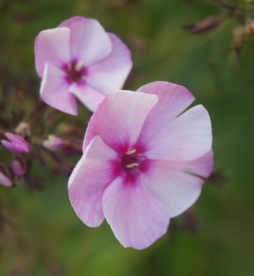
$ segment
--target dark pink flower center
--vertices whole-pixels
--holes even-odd
[[[82,60],[77,62],[75,60],[65,65],[64,68],[63,68],[66,74],[67,79],[70,83],[77,82],[81,82],[85,80],[83,78],[86,74],[86,69]]]
[[[123,170],[127,172],[133,171],[136,172],[139,166],[139,157],[136,153],[136,152],[135,148],[134,150],[131,150],[122,155],[121,160],[121,165]]]

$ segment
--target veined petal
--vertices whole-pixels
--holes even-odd
[[[187,162],[174,162],[166,160],[151,160],[149,169],[146,174],[141,174],[141,180],[148,189],[163,203],[167,210],[170,217],[174,217],[177,216],[186,210],[196,201],[200,194],[204,180],[199,177],[208,177],[212,171],[213,161],[213,155],[211,150],[208,153],[198,159]]]
[[[99,136],[95,136],[86,149],[86,151],[74,169],[68,183],[68,191],[71,204],[79,218],[87,225],[91,227],[96,227],[100,225],[104,218],[102,207],[102,197],[106,188],[117,176],[115,168],[115,161],[117,158],[117,154],[103,142]]]
[[[136,249],[143,249],[149,246],[164,234],[167,230],[169,223],[169,217],[164,207],[138,180],[138,177],[136,183],[124,183],[123,177],[117,177],[106,190],[103,196],[103,210],[107,221],[110,225],[116,237],[124,247],[132,247]]]
[[[70,62],[70,30],[64,27],[62,28],[58,28],[41,31],[38,35],[35,40],[35,57],[36,69],[39,76],[42,77],[46,63],[49,63],[58,68],[62,68],[64,64]]]
[[[69,88],[69,92],[73,93],[85,106],[93,112],[97,109],[98,106],[102,101],[105,97],[104,95],[91,87],[85,83],[72,83]]]
[[[46,62],[40,89],[41,98],[49,105],[63,112],[73,115],[77,115],[76,99],[73,94],[68,91],[69,85],[65,79],[64,72],[50,64]]]
[[[106,144],[118,152],[123,152],[136,143],[145,119],[150,111],[157,102],[157,96],[139,92],[123,91],[119,91],[110,94],[105,98],[91,118],[86,133],[84,141],[84,147],[86,147],[94,136],[99,135]]]
[[[199,158],[211,149],[212,141],[212,135],[210,118],[208,113],[202,105],[198,105],[187,111],[165,126],[161,125],[161,131],[146,144],[146,156],[150,159],[163,159],[177,161],[188,161]],[[145,140],[140,139],[141,143]],[[149,127],[153,128],[153,125]]]
[[[140,140],[144,145],[151,140],[157,135],[160,135],[161,130],[168,126],[171,121],[173,120],[181,113],[194,101],[194,97],[185,87],[171,83],[163,81],[156,81],[143,86],[137,90],[145,93],[154,94],[158,96],[158,103],[151,111],[147,117],[145,122],[141,133]]]
[[[113,34],[108,33],[109,36],[112,42],[113,48],[110,54],[106,58],[92,66],[87,68],[87,75],[86,80],[87,84],[101,92],[105,94],[108,94],[118,89],[121,89],[129,73],[132,66],[131,54],[129,50],[126,46],[118,37]]]
[[[176,84],[164,81],[157,81],[145,85],[139,88],[137,91],[144,92],[150,94],[154,94],[158,96],[158,104],[150,113],[147,120],[154,118],[155,121],[162,120],[166,123],[168,123],[171,121],[186,109],[195,99],[193,95],[184,87]]]
[[[100,24],[97,20],[84,18],[85,17],[76,16],[61,23],[58,27],[68,27],[71,31],[71,37],[70,41],[71,53],[72,59],[82,60],[85,64],[86,67],[92,65],[108,56],[112,50],[112,44],[110,39],[108,35]]]

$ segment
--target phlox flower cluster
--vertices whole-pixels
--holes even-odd
[[[167,231],[170,219],[182,213],[194,203],[199,195],[205,178],[211,173],[213,162],[211,125],[209,115],[203,106],[197,106],[181,114],[194,100],[193,95],[183,87],[168,82],[155,82],[144,86],[134,93],[130,91],[116,91],[121,87],[131,67],[130,53],[125,45],[114,35],[106,33],[97,21],[80,17],[75,17],[64,22],[54,29],[43,31],[37,36],[35,43],[36,64],[37,72],[43,78],[40,91],[42,99],[51,106],[67,113],[76,114],[77,110],[75,97],[94,112],[87,129],[84,140],[83,155],[73,171],[68,186],[70,201],[78,217],[87,225],[93,227],[99,226],[105,217],[119,241],[126,247],[141,249],[146,248]]]
[[[69,169],[54,152],[59,152],[66,155],[79,155],[81,158],[72,172],[68,184],[68,194],[73,209],[82,222],[91,227],[97,227],[106,219],[116,237],[124,247],[132,247],[136,249],[144,249],[166,233],[171,218],[179,215],[191,207],[200,195],[204,181],[211,173],[213,165],[212,138],[211,122],[207,111],[201,104],[186,110],[194,100],[194,96],[183,86],[163,81],[154,82],[143,86],[135,92],[120,90],[132,67],[130,52],[126,46],[116,35],[106,32],[97,20],[77,16],[63,22],[58,27],[40,32],[35,41],[35,56],[37,73],[41,77],[40,96],[45,103],[58,110],[73,115],[78,115],[77,99],[93,112],[86,131],[83,144],[70,141],[52,134],[32,140],[30,126],[24,122],[19,125],[15,132],[7,131],[0,133],[0,145],[6,149],[17,154],[13,160],[10,168],[4,164],[0,164],[0,183],[7,187],[13,186],[13,174],[20,178],[26,174],[26,159],[22,156],[30,150],[28,142],[33,141],[37,150],[43,150],[60,163],[57,166],[70,175]]]

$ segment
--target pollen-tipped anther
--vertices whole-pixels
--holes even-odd
[[[134,163],[126,165],[126,168],[132,168],[137,167],[140,165],[137,163]]]
[[[130,155],[136,152],[136,149],[132,149],[134,150],[131,150],[125,153],[128,155]]]
[[[76,62],[75,69],[77,72],[81,71],[84,65],[84,61],[82,60],[80,60],[77,64]]]

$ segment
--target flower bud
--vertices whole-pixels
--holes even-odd
[[[214,29],[215,28],[222,22],[223,18],[219,16],[211,16],[204,19],[203,20],[193,24],[187,25],[182,26],[182,28],[187,30],[188,32],[188,34],[198,34],[202,33],[207,32]]]
[[[51,151],[56,151],[60,149],[63,145],[64,141],[60,138],[54,135],[50,135],[52,134],[48,135],[46,139],[42,142],[42,146],[47,149]]]
[[[54,135],[50,134],[51,135],[48,135],[46,139],[42,142],[42,146],[47,149],[51,151],[58,151],[66,155],[82,155],[82,144],[81,144],[66,140],[64,140]]]
[[[13,185],[13,177],[8,167],[4,164],[0,164],[0,184],[2,184],[4,186],[8,187],[12,187]]]
[[[62,153],[67,154],[65,155],[70,155],[74,156],[79,155],[77,156],[82,155],[82,144],[77,143],[70,141],[65,140],[62,149]]]
[[[67,124],[65,123],[61,123],[57,126],[57,130],[62,133],[65,135],[63,136],[68,136],[79,137],[83,138],[84,136],[84,129],[81,127],[76,126]]]
[[[245,31],[243,27],[240,25],[236,27],[233,30],[233,49],[236,51],[240,51],[241,48],[243,43],[243,39],[244,31]]]
[[[243,26],[239,25],[233,29],[232,42],[232,48],[235,52],[236,56],[236,59],[235,62],[237,66],[239,64],[240,54],[241,51],[243,46],[244,38],[244,34],[245,30]]]
[[[31,128],[29,124],[25,122],[21,122],[16,128],[15,131],[16,133],[21,135],[25,137],[26,136],[31,136]]]
[[[250,19],[248,19],[245,25],[245,32],[248,36],[253,38],[254,36],[254,20]]]
[[[14,158],[11,164],[11,167],[14,174],[20,177],[22,176],[26,173],[27,167],[25,161],[22,157],[18,156],[16,158],[15,156],[15,160]]]
[[[195,232],[199,230],[201,226],[199,221],[193,209],[194,208],[190,208],[186,210],[181,216],[183,220],[184,226],[187,229],[192,232]]]
[[[0,134],[0,142],[3,147],[12,152],[21,153],[26,153],[29,151],[29,147],[28,143],[24,140],[24,138],[17,134],[9,132],[5,132]]]

